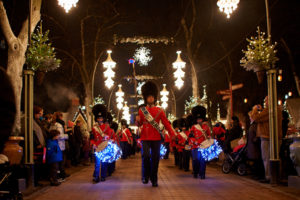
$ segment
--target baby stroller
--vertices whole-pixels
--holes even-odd
[[[246,156],[247,145],[245,144],[241,144],[234,149],[233,152],[229,153],[225,153],[225,157],[224,161],[222,165],[222,169],[223,173],[227,174],[234,170],[237,170],[237,173],[241,176],[242,176],[246,175],[247,171],[247,154]]]

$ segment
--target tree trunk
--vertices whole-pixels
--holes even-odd
[[[9,48],[8,52],[7,73],[11,80],[12,85],[14,90],[16,107],[16,116],[13,131],[13,135],[17,135],[20,133],[21,129],[21,98],[23,82],[22,81],[22,72],[23,66],[25,62],[25,56],[24,58],[25,51],[21,44],[17,41],[16,42],[13,46],[17,48],[12,48],[14,49]]]
[[[199,96],[198,81],[197,74],[193,60],[189,57],[189,59],[191,67],[191,71],[192,85],[192,93],[195,98],[198,98]]]
[[[92,127],[93,121],[92,122],[93,117],[92,110],[90,106],[91,105],[93,104],[92,90],[91,85],[90,83],[86,84],[85,85],[85,89],[86,93],[85,102],[84,102],[86,109],[86,114],[88,122],[87,121],[88,126],[88,130],[90,131]]]

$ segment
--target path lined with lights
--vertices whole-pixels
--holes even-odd
[[[159,170],[159,188],[152,188],[150,183],[146,185],[141,184],[141,164],[140,155],[136,155],[135,157],[124,160],[117,161],[117,168],[112,177],[108,177],[106,181],[96,184],[92,184],[92,178],[93,166],[88,167],[74,174],[70,177],[63,184],[58,187],[48,187],[25,199],[36,200],[40,199],[47,200],[75,200],[86,199],[90,200],[111,199],[116,200],[120,199],[141,200],[153,199],[157,200],[162,199],[174,200],[181,199],[192,200],[207,199],[211,200],[218,199],[228,199],[232,200],[251,199],[297,199],[286,193],[282,192],[280,187],[273,188],[268,185],[264,185],[250,179],[233,174],[223,174],[220,167],[211,166],[207,165],[207,179],[204,180],[192,178],[191,172],[185,172],[175,168],[173,159],[167,160],[161,160]]]

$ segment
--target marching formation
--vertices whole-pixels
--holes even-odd
[[[195,178],[199,177],[205,179],[206,162],[217,157],[222,150],[216,141],[211,138],[211,130],[206,119],[206,109],[201,106],[197,106],[192,109],[192,114],[184,118],[176,120],[171,124],[165,115],[164,110],[156,105],[158,90],[155,83],[149,81],[142,86],[142,93],[145,103],[139,107],[138,117],[136,115],[136,124],[138,127],[136,134],[140,145],[142,158],[141,180],[143,184],[148,184],[150,180],[153,187],[158,187],[158,172],[159,162],[161,158],[168,159],[170,151],[174,152],[175,160],[175,164],[185,171],[189,171],[191,157],[192,161],[193,174]],[[93,107],[93,112],[95,119],[95,124],[92,130],[92,136],[91,141],[93,145],[95,160],[95,168],[92,180],[96,183],[103,181],[115,171],[115,163],[118,158],[126,159],[129,157],[132,145],[134,141],[134,137],[127,124],[126,120],[121,120],[121,126],[118,130],[118,125],[112,121],[112,117],[104,105],[98,104]]]

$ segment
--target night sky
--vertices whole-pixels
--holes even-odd
[[[98,27],[103,29],[97,46],[98,52],[105,51],[111,48],[113,52],[112,57],[117,64],[115,82],[123,83],[123,88],[126,93],[133,93],[133,84],[122,78],[132,74],[132,70],[128,63],[128,59],[132,57],[136,48],[140,46],[135,44],[113,44],[113,35],[128,37],[139,36],[147,36],[156,37],[165,36],[174,39],[174,43],[169,45],[159,44],[145,44],[144,46],[151,49],[151,54],[153,58],[148,67],[137,66],[137,74],[144,74],[164,77],[157,81],[158,85],[166,83],[168,89],[172,88],[175,93],[177,104],[177,116],[182,116],[184,109],[184,101],[192,94],[190,68],[186,54],[186,42],[180,22],[183,16],[190,23],[192,15],[191,0],[80,0],[76,8],[72,8],[68,14],[59,6],[56,0],[43,0],[42,13],[43,30],[50,30],[50,38],[53,44],[57,49],[57,55],[62,61],[62,65],[58,70],[47,73],[42,85],[35,85],[35,103],[44,106],[46,111],[52,112],[58,110],[66,111],[69,106],[68,99],[78,96],[82,103],[85,96],[79,70],[68,56],[58,49],[66,51],[81,61],[80,20],[87,16],[91,16],[84,25],[84,36],[87,52],[87,65],[90,66],[93,58],[93,47]],[[241,0],[237,8],[229,19],[219,11],[215,0],[195,0],[197,15],[194,31],[193,44],[202,43],[196,55],[196,66],[200,92],[202,96],[202,86],[207,85],[208,98],[212,101],[213,116],[216,115],[216,105],[220,103],[222,116],[226,115],[226,103],[215,92],[228,88],[228,77],[225,72],[229,70],[228,55],[232,63],[232,79],[233,84],[243,83],[245,87],[234,92],[234,110],[245,114],[255,103],[260,103],[266,94],[266,80],[259,86],[256,76],[253,72],[247,72],[240,66],[239,61],[243,55],[241,50],[246,48],[246,38],[256,34],[256,29],[258,25],[266,33],[265,6],[263,0]],[[276,66],[283,70],[283,81],[278,83],[278,98],[283,99],[288,90],[296,94],[296,88],[288,55],[283,47],[281,40],[285,40],[291,51],[298,76],[300,75],[299,45],[300,25],[300,4],[298,0],[281,1],[277,0],[269,0],[270,6],[272,34],[272,41],[278,41],[278,53],[279,61]],[[26,13],[26,0],[15,0],[13,1],[5,1],[10,20],[14,31],[17,32]],[[173,75],[172,64],[176,59],[176,50],[182,50],[182,59],[187,62],[184,88],[180,90],[175,88]],[[102,62],[107,58],[104,52],[97,68],[95,82],[95,96],[100,94],[107,103],[110,92],[104,85]],[[5,66],[5,49],[1,49],[1,64]],[[244,105],[243,98],[248,98],[249,102]],[[4,40],[1,32],[0,39]],[[105,29],[114,24],[111,28]],[[118,15],[115,19],[116,12]]]

